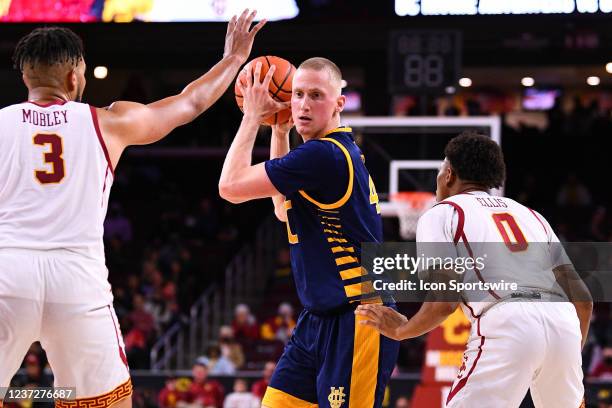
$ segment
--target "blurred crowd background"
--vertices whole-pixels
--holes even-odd
[[[539,16],[485,16],[397,17],[393,11],[393,2],[312,0],[296,2],[301,13],[293,20],[270,23],[259,35],[252,55],[280,55],[298,65],[305,57],[324,56],[335,60],[343,70],[348,85],[343,91],[351,98],[350,115],[462,117],[498,115],[502,118],[502,144],[507,166],[506,195],[544,214],[564,242],[612,242],[610,167],[612,127],[612,74],[605,71],[606,63],[612,61],[612,19],[604,13]],[[187,324],[191,305],[213,284],[223,285],[225,268],[241,248],[253,241],[260,222],[271,215],[273,207],[269,199],[235,206],[220,200],[216,189],[223,158],[242,117],[230,89],[217,104],[193,123],[176,130],[168,138],[152,146],[129,148],[117,168],[105,228],[106,260],[130,368],[138,372],[150,369],[151,347],[160,336],[176,323]],[[134,407],[258,407],[272,372],[301,310],[292,281],[288,246],[278,246],[262,300],[254,304],[233,304],[233,318],[222,323],[217,336],[185,370],[167,375],[159,387],[136,387]],[[87,66],[107,65],[109,77],[97,80],[89,72],[85,100],[100,107],[122,98],[146,103],[181,90],[185,84],[207,70],[222,54],[224,23],[144,24],[124,25],[70,25],[85,40]],[[395,29],[453,29],[462,32],[462,67],[453,84],[436,92],[392,92],[389,87],[388,36]],[[582,356],[585,379],[598,385],[588,406],[612,408],[612,332],[609,303],[596,303],[590,336]],[[11,69],[10,54],[19,37],[34,28],[34,24],[0,24],[0,106],[22,101],[27,97],[18,72]],[[51,385],[45,354],[36,342],[26,357],[14,385]],[[424,359],[424,338],[403,342],[394,376],[419,374]],[[262,129],[256,143],[255,161],[267,159],[270,129]],[[411,393],[399,391],[386,401],[388,407],[409,408]],[[385,240],[400,240],[397,218],[384,218]],[[387,163],[367,154],[371,147],[363,140],[369,169],[386,169]],[[548,98],[543,106],[529,107],[524,100],[535,97]],[[418,140],[407,138],[400,143],[403,150],[417,149]],[[419,305],[402,304],[399,309],[410,316]],[[520,78],[533,75],[536,85],[523,86]],[[596,86],[585,82],[587,73],[601,78]],[[387,174],[371,171],[378,186]],[[528,88],[541,90],[549,96],[528,94]],[[469,87],[458,84],[459,77],[471,79]]]

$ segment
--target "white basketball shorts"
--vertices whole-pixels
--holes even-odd
[[[40,341],[47,355],[56,387],[75,387],[77,401],[58,402],[57,407],[106,407],[131,395],[132,387],[119,324],[113,308],[113,298],[107,278],[107,270],[103,263],[66,250],[39,251],[19,249],[0,249],[0,359],[0,387],[7,387],[18,369],[28,349],[33,342]]]
[[[447,408],[518,408],[529,389],[536,408],[579,408],[584,395],[581,349],[581,335],[578,318],[574,306],[568,303],[514,301],[502,303],[493,307],[480,318],[473,321],[471,334],[460,370],[447,398]]]

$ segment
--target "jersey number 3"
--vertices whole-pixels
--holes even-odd
[[[61,182],[65,175],[65,170],[64,161],[62,156],[63,152],[63,145],[61,136],[54,134],[38,133],[33,138],[34,145],[49,146],[49,150],[43,154],[43,161],[51,165],[52,167],[52,171],[42,170],[34,170],[35,178],[42,184],[52,184]]]
[[[500,213],[494,214],[492,216],[497,228],[501,235],[508,249],[512,252],[518,252],[526,250],[528,246],[527,240],[521,230],[513,216],[508,213]]]

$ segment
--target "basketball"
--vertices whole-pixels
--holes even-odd
[[[239,81],[246,86],[246,73],[251,64],[262,63],[262,67],[260,77],[262,81],[271,65],[275,65],[276,69],[269,85],[269,93],[271,97],[278,101],[285,102],[290,101],[291,97],[293,76],[296,69],[290,62],[282,58],[274,56],[262,56],[254,59],[247,63],[238,75],[234,88],[235,96],[238,106],[242,111],[243,100],[243,96],[238,85]],[[286,123],[291,117],[291,109],[284,109],[264,119],[263,123],[270,125],[281,124]]]

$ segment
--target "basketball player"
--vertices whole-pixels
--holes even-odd
[[[517,291],[506,294],[490,291],[482,301],[464,301],[461,307],[472,323],[472,331],[458,376],[447,398],[447,407],[483,407],[507,408],[519,407],[529,388],[535,407],[578,408],[584,395],[581,365],[581,348],[587,337],[592,307],[589,296],[566,257],[556,258],[552,253],[560,250],[559,241],[549,224],[540,214],[508,198],[490,196],[488,190],[502,185],[505,178],[505,165],[500,147],[488,137],[472,133],[465,133],[449,141],[445,149],[445,158],[437,177],[437,205],[422,215],[417,228],[417,244],[423,247],[428,243],[452,243],[458,252],[474,259],[483,243],[499,242],[495,248],[503,249],[487,259],[481,271],[474,267],[474,280],[484,282],[504,278],[507,283],[517,279],[529,285],[529,291],[519,287]],[[364,324],[374,327],[387,336],[400,340],[420,336],[435,328],[455,310],[460,300],[426,302],[410,320],[393,309],[377,305],[361,305],[355,313],[367,319]],[[521,270],[504,267],[512,264],[542,248],[546,248],[548,271],[537,276],[518,277]],[[564,300],[563,296],[548,289],[554,286],[556,281],[574,305]]]
[[[381,406],[385,388],[397,357],[399,343],[377,333],[373,328],[357,324],[359,320],[353,312],[359,302],[382,302],[381,295],[373,289],[371,277],[364,274],[360,264],[360,242],[382,242],[382,228],[376,192],[359,149],[353,140],[350,127],[340,127],[340,113],[344,107],[345,97],[341,95],[341,72],[334,63],[324,58],[311,58],[300,65],[293,77],[291,107],[293,120],[305,143],[289,152],[288,134],[289,126],[277,126],[274,130],[271,160],[255,165],[251,164],[252,149],[258,128],[263,119],[288,105],[273,100],[267,92],[274,68],[273,66],[260,83],[261,63],[255,64],[254,75],[247,73],[247,84],[242,86],[244,117],[224,163],[219,185],[220,195],[234,204],[258,198],[272,197],[277,205],[276,214],[287,223],[293,273],[299,297],[304,307],[293,333],[277,365],[262,402],[263,407],[276,408],[331,407],[371,408]]]
[[[40,341],[47,354],[57,387],[76,387],[76,402],[58,402],[57,406],[84,407],[131,406],[130,396],[132,389],[121,335],[113,308],[113,300],[105,266],[103,243],[103,224],[115,168],[124,149],[130,145],[149,144],[161,139],[178,126],[190,122],[212,105],[226,90],[249,55],[255,36],[265,21],[249,29],[256,13],[245,10],[239,18],[234,17],[228,24],[223,58],[204,75],[187,86],[180,94],[146,105],[120,100],[104,110],[80,103],[85,85],[85,64],[81,40],[71,30],[54,27],[36,29],[19,41],[13,58],[28,89],[28,101],[0,109],[0,268],[0,386],[7,387],[32,342]]]

